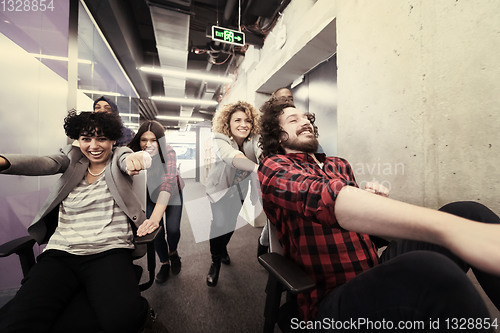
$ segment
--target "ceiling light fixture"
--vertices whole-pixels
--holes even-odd
[[[123,113],[119,113],[120,116],[125,117],[136,118],[140,118],[140,115],[139,114]]]
[[[168,77],[172,77],[184,79],[190,79],[194,80],[215,82],[224,83],[230,83],[234,80],[230,77],[224,77],[204,72],[193,72],[181,71],[161,68],[155,67],[143,66],[138,69],[147,73],[156,74]]]
[[[214,115],[215,113],[215,111],[200,110],[197,112],[204,114]]]
[[[200,105],[215,106],[219,103],[216,102],[218,101],[210,100],[192,99],[188,98],[164,97],[166,96],[153,96],[152,95],[151,100],[162,102],[165,102],[174,104],[185,105]]]
[[[115,97],[123,96],[122,94],[114,92],[110,92],[94,90],[78,89],[78,91],[88,94],[102,95],[109,96],[117,96]]]
[[[66,57],[59,56],[47,55],[35,53],[28,53],[31,55],[35,57],[35,58],[52,60],[63,61],[68,62],[68,58]],[[84,64],[92,64],[92,61],[84,59],[78,59],[78,62]]]
[[[155,118],[162,120],[167,120],[186,121],[192,121],[201,122],[205,120],[204,118],[193,117],[177,116],[167,116],[159,115]]]

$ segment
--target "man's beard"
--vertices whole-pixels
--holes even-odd
[[[281,144],[283,148],[287,148],[291,150],[302,151],[300,152],[309,153],[316,153],[318,149],[319,143],[316,137],[314,137],[306,141],[301,141],[297,138],[293,140],[291,140],[283,141]]]

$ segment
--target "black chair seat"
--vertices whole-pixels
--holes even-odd
[[[265,319],[263,333],[273,333],[276,323],[284,333],[291,331],[290,324],[292,318],[298,318],[299,316],[296,299],[297,294],[308,292],[313,289],[315,285],[314,281],[295,263],[282,255],[282,249],[276,234],[276,227],[267,221],[269,233],[269,252],[258,257],[259,263],[269,272],[268,281],[266,287],[266,300],[264,314]],[[286,293],[286,302],[282,305],[281,303],[283,291]]]
[[[101,332],[95,313],[90,305],[84,290],[83,289],[76,294],[73,299],[68,305],[53,328],[51,332],[64,333],[70,332],[75,333],[80,333]],[[147,289],[153,284],[155,275],[156,263],[156,256],[153,241],[163,226],[161,226],[152,233],[135,239],[136,249],[133,254],[134,259],[139,259],[147,254],[147,260],[148,280],[140,285],[143,270],[142,266],[134,265],[140,290],[143,291]],[[5,257],[13,254],[17,254],[21,263],[23,275],[26,276],[31,268],[35,264],[35,260],[33,248],[35,241],[31,236],[24,236],[0,245],[0,257]],[[0,311],[7,311],[10,302],[8,302]]]

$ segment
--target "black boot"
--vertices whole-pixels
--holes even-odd
[[[155,278],[155,281],[158,283],[163,283],[167,281],[169,277],[170,267],[170,263],[163,263],[161,267]]]
[[[221,262],[222,261],[218,260],[216,261],[212,261],[212,263],[209,270],[206,281],[207,285],[211,287],[215,287],[216,286],[218,281],[221,263]]]
[[[181,269],[181,263],[180,259],[181,259],[176,250],[174,253],[169,255],[169,259],[171,264],[171,270],[174,275],[180,274],[179,273]]]
[[[221,262],[226,265],[230,265],[231,261],[229,256],[230,255],[226,253],[221,259]]]

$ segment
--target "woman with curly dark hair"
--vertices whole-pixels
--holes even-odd
[[[151,155],[152,159],[151,167],[147,171],[147,206],[146,210],[147,218],[157,225],[163,224],[163,214],[166,218],[164,228],[159,232],[154,241],[155,250],[162,264],[156,278],[156,283],[164,283],[168,279],[170,271],[176,276],[181,270],[181,263],[177,248],[180,238],[180,227],[183,201],[180,175],[177,174],[177,162],[175,150],[166,143],[164,127],[158,121],[149,120],[142,123],[129,145],[133,151],[146,151]]]
[[[53,330],[55,322],[70,321],[65,314],[68,303],[83,290],[86,301],[81,304],[90,309],[81,309],[81,313],[94,313],[99,327],[87,327],[89,321],[83,316],[81,322],[71,321],[70,325],[83,331],[138,332],[152,319],[148,303],[140,294],[132,254],[135,248],[134,239],[152,232],[158,227],[147,221],[139,200],[133,191],[130,175],[136,174],[150,163],[149,155],[142,152],[134,153],[127,147],[112,148],[115,142],[121,135],[122,121],[116,114],[106,113],[70,111],[64,122],[64,128],[68,137],[78,141],[79,146],[68,145],[57,154],[49,156],[35,156],[11,154],[0,155],[0,173],[33,176],[63,173],[27,231],[40,244],[48,243],[43,252],[27,275],[18,293],[0,312],[0,331],[47,332]]]
[[[243,101],[239,101],[233,104],[224,105],[215,115],[213,120],[214,146],[216,160],[209,173],[206,188],[207,196],[211,202],[212,214],[212,220],[210,234],[210,248],[212,263],[206,281],[208,286],[217,286],[221,262],[230,265],[230,259],[227,249],[228,244],[236,225],[237,219],[251,182],[251,174],[255,178],[261,152],[258,146],[259,122],[259,113],[252,105]],[[257,196],[258,188],[252,187],[252,193]]]

